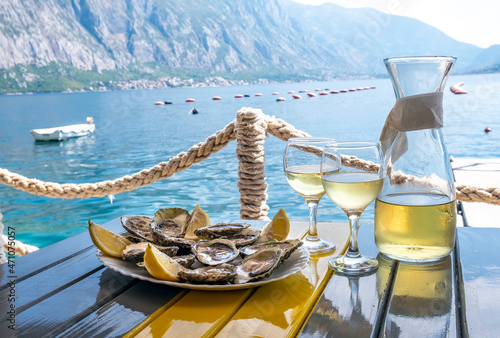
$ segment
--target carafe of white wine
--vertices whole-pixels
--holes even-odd
[[[380,252],[390,258],[417,263],[438,261],[446,257],[452,251],[455,242],[456,214],[455,188],[451,166],[442,135],[443,117],[442,101],[445,82],[457,58],[446,56],[433,56],[431,57],[407,57],[389,58],[384,61],[392,82],[397,100],[387,119],[381,134],[380,139],[387,163],[387,177],[375,204],[375,242]]]

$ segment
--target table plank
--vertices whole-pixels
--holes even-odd
[[[464,286],[460,293],[463,318],[463,324],[464,336],[479,337],[498,337],[500,330],[500,322],[498,318],[500,311],[500,260],[499,256],[500,240],[500,228],[458,228],[459,277]]]
[[[98,336],[113,337],[123,336],[159,309],[163,312],[186,293],[176,288],[166,287],[163,285],[142,281],[135,285],[93,312],[57,336],[66,338],[71,337],[94,337]]]
[[[10,274],[8,265],[4,264],[0,266],[0,290],[5,289],[5,284],[14,278],[18,282],[50,267],[72,258],[74,255],[78,255],[85,251],[95,248],[87,231],[84,232],[31,253],[21,257],[15,258],[14,274]],[[115,232],[119,232],[123,230],[119,218],[106,223],[105,227]],[[9,276],[14,276],[13,278]]]
[[[407,337],[414,336],[417,331],[420,337],[456,337],[461,335],[457,333],[456,286],[454,278],[454,259],[452,255],[443,261],[436,264],[426,264],[422,265],[398,263],[391,294],[391,298],[384,325],[381,332],[384,337]],[[381,257],[379,271],[391,269],[391,262]]]
[[[374,328],[377,317],[377,306],[382,300],[389,278],[389,270],[383,269],[367,276],[357,277],[350,277],[334,273],[315,307],[300,333],[300,337],[368,337]],[[378,253],[374,240],[373,222],[361,226],[358,235],[359,250],[368,257],[375,257]]]

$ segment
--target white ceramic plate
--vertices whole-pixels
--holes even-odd
[[[137,266],[133,263],[124,261],[122,259],[108,256],[97,250],[97,257],[105,266],[115,271],[124,275],[155,283],[163,284],[176,287],[198,290],[211,290],[215,291],[244,289],[263,285],[275,281],[283,279],[296,273],[308,266],[309,262],[309,253],[305,247],[299,247],[295,252],[276,269],[272,273],[269,277],[253,282],[241,284],[212,285],[204,284],[196,284],[177,282],[173,282],[156,279],[149,274],[146,269]]]

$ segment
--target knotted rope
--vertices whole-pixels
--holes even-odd
[[[264,144],[268,133],[286,142],[289,138],[309,136],[306,132],[297,129],[283,120],[263,114],[260,109],[242,108],[237,114],[236,120],[231,122],[221,130],[210,136],[203,142],[197,144],[173,157],[166,162],[162,162],[148,169],[110,181],[108,180],[95,183],[68,184],[62,184],[31,179],[4,169],[0,169],[0,182],[13,188],[37,195],[62,199],[100,197],[117,194],[151,184],[188,168],[195,163],[201,162],[212,154],[222,149],[232,140],[237,140],[237,147],[236,152],[239,163],[239,177],[238,186],[240,193],[240,202],[241,208],[240,215],[242,219],[266,219],[269,208],[266,203],[268,196],[266,178],[264,167],[265,157]],[[500,205],[500,188],[481,188],[457,183],[456,187],[457,199],[469,202],[483,202]],[[356,159],[342,159],[355,166],[370,168],[371,164],[361,163]]]

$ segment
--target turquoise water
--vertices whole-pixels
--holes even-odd
[[[316,136],[330,136],[340,140],[377,140],[387,115],[395,101],[389,79],[274,84],[227,87],[184,88],[132,91],[42,94],[18,96],[0,96],[0,167],[31,178],[60,183],[78,183],[111,180],[151,167],[202,141],[235,119],[237,110],[244,106],[262,109],[267,114],[282,118],[296,127]],[[125,214],[139,214],[152,215],[158,208],[181,207],[190,210],[198,203],[213,218],[238,218],[240,206],[238,202],[236,144],[232,143],[208,159],[168,178],[145,187],[117,195],[112,204],[107,197],[99,198],[62,200],[35,196],[0,184],[0,210],[4,216],[3,224],[16,228],[17,239],[36,246],[43,247],[86,230],[88,218],[100,224]],[[448,79],[448,85],[464,81],[468,95],[454,95],[446,89],[444,98],[445,116],[444,136],[449,153],[456,157],[500,157],[500,74],[455,76]],[[270,135],[266,140],[266,170],[271,218],[281,207],[285,209],[291,219],[307,221],[308,213],[304,201],[288,185],[282,173],[283,142]],[[87,116],[94,116],[96,127],[95,135],[59,142],[35,143],[29,133],[31,129],[83,123]],[[303,100],[293,100],[287,91],[354,88],[374,85],[377,89],[309,98],[303,93]],[[320,204],[318,221],[346,221],[345,214],[325,197]],[[371,205],[362,216],[362,222],[374,216]],[[172,101],[173,105],[155,106],[157,100]],[[286,102],[276,102],[275,90],[286,98]],[[250,94],[249,98],[235,99],[235,94]],[[199,115],[187,114],[192,107],[198,108]],[[183,102],[188,97],[196,98],[196,103]],[[487,125],[493,129],[488,135],[483,131]],[[212,101],[212,96],[222,96],[222,101]],[[255,97],[254,93],[263,93],[262,97]]]

